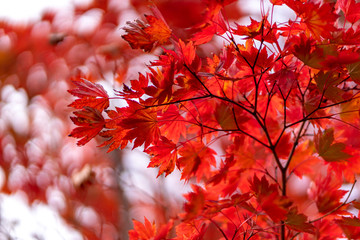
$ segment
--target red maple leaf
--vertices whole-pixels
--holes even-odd
[[[308,223],[308,221],[307,217],[303,214],[298,213],[297,209],[293,207],[293,208],[290,209],[287,215],[287,217],[285,221],[286,226],[294,230],[302,232],[314,233],[315,231],[315,227],[310,223]]]
[[[151,144],[157,142],[160,136],[160,131],[159,129],[156,110],[151,108],[145,109],[139,104],[130,100],[126,102],[130,105],[124,110],[132,113],[127,115],[127,117],[122,120],[121,124],[123,128],[128,130],[124,138],[126,140],[131,140],[135,139],[133,149],[145,143],[145,149]]]
[[[145,15],[147,23],[137,19],[135,23],[127,22],[128,26],[123,28],[127,34],[122,36],[130,45],[134,49],[142,49],[147,52],[149,52],[158,45],[162,45],[168,43],[169,39],[171,36],[172,32],[170,28],[160,16]]]
[[[199,186],[195,185],[190,186],[192,187],[193,192],[188,193],[184,196],[187,201],[184,205],[185,214],[184,219],[187,221],[192,219],[196,217],[201,214],[205,205],[206,198],[204,189]]]
[[[164,137],[161,137],[160,141],[156,144],[156,146],[149,147],[145,152],[151,156],[150,162],[148,166],[149,167],[160,167],[159,170],[157,177],[164,173],[166,177],[169,174],[174,170],[177,159],[177,154],[176,145],[171,141]]]
[[[129,141],[125,139],[125,136],[127,132],[128,131],[121,126],[121,121],[125,118],[123,108],[117,108],[114,110],[110,110],[106,111],[110,119],[106,120],[105,126],[107,130],[100,133],[99,135],[105,138],[109,138],[99,146],[104,146],[108,145],[109,147],[108,152],[112,151],[119,148],[123,149],[127,146],[128,142]]]
[[[191,66],[191,65],[194,60],[196,56],[196,49],[192,41],[190,41],[186,44],[180,39],[178,43],[178,44],[175,45],[176,49],[177,56],[179,61],[180,62],[187,65],[187,66]]]
[[[178,160],[178,167],[182,169],[181,179],[189,180],[192,176],[196,176],[198,181],[204,176],[208,176],[209,174],[210,166],[212,165],[214,166],[216,162],[215,161],[214,155],[216,152],[206,146],[201,142],[189,141],[183,147],[179,149],[179,153],[181,157]]]
[[[344,14],[346,20],[352,24],[353,24],[359,20],[360,20],[360,3],[358,3],[354,0],[337,0],[336,3],[335,7],[340,9]]]
[[[286,0],[288,1],[282,1],[286,4],[297,13],[298,16],[302,19],[303,29],[306,33],[311,33],[316,40],[320,40],[322,38],[331,38],[331,33],[337,29],[333,26],[337,18],[336,14],[332,11],[332,7],[330,3],[316,4],[310,1]]]
[[[165,224],[161,225],[157,230],[156,227],[155,222],[151,223],[150,222],[145,216],[144,219],[144,223],[138,222],[140,221],[133,220],[134,228],[134,230],[130,230],[129,232],[129,236],[130,240],[163,240],[168,239],[167,237],[169,234],[173,226],[173,221],[170,220],[167,224]]]
[[[88,107],[85,107],[83,110],[74,112],[75,117],[70,117],[74,124],[78,126],[71,132],[69,136],[76,138],[82,138],[77,143],[79,146],[84,145],[97,135],[104,127],[105,125],[105,121],[103,117],[100,112],[96,109]]]
[[[186,127],[187,123],[184,118],[179,112],[179,110],[175,105],[171,105],[164,113],[160,115],[158,119],[160,128],[161,134],[167,138],[172,140],[174,142],[178,142],[180,137],[181,136],[185,137],[186,135]]]
[[[93,108],[99,110],[100,112],[109,107],[109,97],[107,93],[103,87],[99,84],[91,82],[83,78],[78,78],[72,82],[78,87],[75,89],[68,90],[68,92],[80,99],[77,99],[72,103],[68,106],[80,109],[87,107]]]
[[[143,75],[144,74],[139,73],[139,77],[138,80],[131,80],[130,82],[131,84],[131,88],[126,85],[127,84],[123,84],[123,90],[119,92],[118,91],[118,95],[126,98],[138,98],[142,97],[145,92],[145,90],[144,90],[148,85],[148,78]]]
[[[191,39],[194,43],[194,45],[198,45],[210,42],[214,35],[220,35],[224,34],[227,28],[223,15],[219,12],[210,17],[210,20],[203,24],[199,31],[195,33],[193,37]]]
[[[319,212],[325,214],[329,212],[337,207],[341,204],[340,201],[347,191],[338,189],[341,187],[342,183],[339,179],[335,178],[330,175],[325,176],[327,177],[318,177],[315,181],[311,186],[309,190],[309,194],[312,199],[315,200]]]
[[[257,200],[260,205],[262,209],[274,222],[278,222],[282,220],[285,220],[288,212],[288,208],[293,204],[285,197],[279,195],[277,186],[274,184],[269,184],[269,183],[264,175],[260,180],[255,174],[252,180],[250,182],[250,186],[251,190],[255,193]]]
[[[147,77],[148,77],[153,85],[149,86],[148,86],[144,89],[146,94],[152,97],[147,99],[146,99],[144,103],[145,104],[150,105],[156,103],[160,104],[162,103],[169,102],[172,98],[174,79],[174,74],[175,74],[174,70],[173,65],[172,65],[165,67],[165,71],[163,72],[159,69],[154,69],[150,68],[151,73],[148,73]]]
[[[360,219],[355,217],[342,217],[341,219],[335,220],[336,222],[341,228],[345,234],[348,239],[359,239],[360,237]]]

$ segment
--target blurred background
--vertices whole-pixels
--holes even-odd
[[[162,176],[156,178],[157,170],[147,168],[148,160],[146,155],[140,150],[131,151],[131,147],[106,153],[107,149],[97,147],[100,142],[93,140],[85,146],[77,147],[76,140],[67,137],[74,126],[69,119],[72,109],[67,107],[73,100],[67,90],[72,88],[71,79],[79,76],[102,83],[110,95],[114,93],[112,89],[121,89],[121,84],[138,77],[138,72],[146,72],[146,64],[161,51],[156,48],[153,53],[147,54],[139,50],[132,50],[120,36],[124,33],[122,27],[129,21],[142,18],[144,13],[149,13],[146,0],[32,0],[14,0],[0,2],[0,213],[0,239],[128,239],[127,233],[132,227],[132,219],[143,220],[143,216],[160,224],[176,217],[181,210],[183,202],[182,196],[189,188],[188,184],[180,181],[179,173],[175,172],[166,178]],[[185,30],[203,21],[202,14],[208,1],[192,0],[159,0],[154,1],[170,26],[178,36],[186,40],[193,32]],[[249,23],[249,19],[243,17],[251,14],[253,18],[260,17],[260,1],[238,1],[226,7],[226,15],[230,22],[237,19],[239,23]],[[224,44],[219,37],[206,45],[203,50],[205,56],[217,51]],[[112,102],[112,107],[122,105],[122,101]]]

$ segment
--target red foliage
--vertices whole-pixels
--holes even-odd
[[[117,213],[125,198],[120,184],[104,184],[117,182],[114,167],[122,168],[102,155],[94,156],[90,140],[94,138],[110,151],[129,147],[136,148],[151,156],[148,167],[159,168],[158,176],[167,176],[177,169],[181,174],[180,180],[192,183],[192,189],[184,195],[185,201],[182,214],[153,209],[153,218],[157,218],[158,228],[145,217],[143,223],[133,220],[134,230],[129,231],[130,239],[310,239],[359,238],[360,218],[353,210],[360,207],[351,195],[360,171],[359,128],[360,31],[359,3],[354,0],[338,1],[318,1],[272,0],[270,9],[261,8],[261,18],[252,17],[249,25],[234,24],[230,16],[240,16],[236,1],[206,0],[193,1],[159,0],[154,2],[144,19],[126,23],[122,40],[117,32],[118,17],[124,10],[115,8],[107,1],[96,1],[88,6],[75,8],[75,18],[96,9],[103,14],[98,24],[89,30],[76,29],[76,25],[67,30],[56,24],[55,17],[48,13],[38,25],[14,26],[3,23],[3,34],[15,42],[1,53],[0,58],[3,85],[26,89],[31,103],[38,101],[38,96],[44,96],[53,115],[63,120],[68,115],[59,109],[59,97],[48,79],[55,79],[68,85],[65,79],[71,79],[76,87],[68,91],[76,98],[69,106],[76,109],[71,119],[76,126],[70,133],[87,151],[83,160],[72,164],[61,159],[67,142],[61,142],[53,148],[35,137],[37,131],[21,133],[9,123],[1,130],[0,140],[7,152],[1,151],[0,162],[5,174],[4,192],[10,193],[21,190],[27,193],[31,201],[39,200],[46,202],[46,188],[53,187],[63,192],[66,208],[61,213],[65,220],[78,228],[87,239],[117,239],[123,230]],[[112,74],[116,84],[127,80],[126,73],[132,66],[129,60],[144,53],[157,55],[157,59],[147,64],[147,73],[140,73],[137,79],[132,79],[112,94],[96,81]],[[74,212],[82,207],[92,207],[99,218],[91,226],[84,224]],[[283,4],[293,11],[297,18],[285,22],[277,22],[276,11]],[[39,157],[30,155],[31,146],[35,143],[51,150],[52,161],[46,155]],[[303,193],[297,195],[291,183],[301,178],[309,183]],[[145,1],[132,0],[134,9],[141,11]],[[70,132],[68,127],[64,127],[59,136],[64,136]],[[21,177],[21,181],[11,182],[13,175]],[[344,185],[352,186],[350,191],[341,190]],[[155,200],[163,203],[167,201],[159,196]],[[183,19],[179,19],[178,13],[183,13]],[[128,78],[134,78],[129,72]]]
[[[131,86],[125,85],[118,95],[127,100],[129,106],[122,109],[120,120],[116,125],[123,130],[108,135],[120,141],[134,141],[134,148],[144,145],[144,151],[152,156],[148,167],[159,167],[159,174],[169,175],[177,167],[181,173],[181,179],[197,183],[185,197],[184,213],[179,216],[175,239],[213,239],[207,235],[214,227],[224,239],[293,239],[298,236],[303,239],[327,239],[339,237],[358,238],[357,230],[360,220],[348,210],[354,205],[349,197],[355,185],[354,181],[350,192],[339,189],[342,185],[354,180],[360,172],[358,142],[348,137],[359,131],[358,70],[360,46],[358,42],[347,43],[346,34],[356,35],[359,30],[358,17],[355,10],[359,4],[354,1],[339,1],[335,4],[327,2],[297,1],[270,1],[274,7],[286,4],[298,17],[285,23],[273,22],[276,18],[263,9],[260,21],[251,19],[251,24],[246,26],[236,24],[236,28],[228,27],[232,24],[224,16],[224,7],[234,1],[200,1],[206,7],[202,19],[189,18],[191,23],[174,23],[168,15],[163,19],[152,6],[153,17],[147,16],[148,25],[138,21],[138,25],[129,22],[124,38],[133,47],[150,51],[157,46],[162,46],[163,50],[156,61],[150,64],[148,73],[139,75],[139,80],[131,80]],[[288,196],[288,180],[297,177],[311,179],[307,196],[297,199],[295,195]],[[215,35],[223,37],[225,44],[220,54],[201,55],[201,51]],[[130,236],[135,239],[148,239],[155,236],[155,228],[145,219],[145,228],[136,223],[135,232],[131,231]],[[184,39],[173,25],[193,29],[192,37]],[[338,178],[331,176],[331,169],[335,170]],[[159,1],[159,8],[170,3]],[[315,207],[306,209],[304,201]],[[242,38],[247,40],[242,44],[236,41]],[[148,237],[140,237],[141,232],[146,233]],[[152,29],[151,37],[146,29]],[[325,225],[329,227],[329,231],[324,231]],[[108,132],[106,125],[102,131]],[[317,168],[317,175],[312,167]]]
[[[193,191],[185,195],[184,213],[179,215],[180,222],[176,229],[176,239],[210,239],[206,234],[214,226],[225,239],[293,239],[300,235],[303,239],[347,236],[351,238],[357,237],[355,229],[360,220],[348,211],[352,205],[348,196],[345,201],[341,198],[350,192],[338,189],[347,182],[343,178],[354,179],[359,172],[359,151],[353,147],[351,139],[342,137],[359,130],[358,79],[359,47],[358,43],[344,45],[344,40],[337,36],[344,36],[350,31],[355,35],[358,31],[357,17],[351,6],[357,8],[355,1],[340,1],[336,4],[289,0],[291,1],[271,1],[273,7],[284,4],[294,11],[298,19],[284,23],[274,22],[275,16],[262,14],[260,21],[251,19],[251,25],[231,28],[228,21],[224,16],[224,6],[232,2],[212,1],[203,1],[206,7],[203,19],[191,20],[197,24],[183,23],[194,32],[192,38],[182,39],[172,29],[172,23],[168,26],[152,6],[154,17],[147,16],[149,26],[129,24],[136,32],[127,27],[125,38],[133,48],[141,48],[148,52],[158,45],[164,48],[159,60],[152,62],[146,75],[140,74],[138,81],[132,79],[130,87],[125,85],[119,95],[128,101],[129,107],[123,108],[121,119],[118,124],[126,134],[117,136],[115,131],[113,137],[121,141],[134,139],[134,148],[144,144],[144,151],[152,156],[148,167],[159,167],[159,174],[170,174],[176,165],[181,173],[181,179],[194,181],[204,187],[193,185]],[[296,199],[288,196],[287,186],[290,178],[295,178],[294,172],[300,178],[307,177],[313,181],[308,190],[307,199]],[[222,35],[226,42],[222,53],[204,57],[200,55],[200,47],[205,46],[216,35]],[[318,227],[321,222],[331,223],[332,231],[323,231]],[[316,205],[317,211],[305,209],[302,200]],[[153,18],[161,22],[163,31],[158,30],[150,23]],[[228,144],[225,156],[221,154],[221,147],[218,143]],[[317,175],[305,164],[312,164],[320,169]],[[337,177],[336,182],[328,169],[336,169]],[[151,37],[146,37],[146,28],[154,29]],[[151,42],[142,46],[141,38],[145,38]],[[239,37],[247,40],[244,45],[237,42]],[[346,167],[339,169],[344,165],[354,166],[352,172]],[[154,237],[153,231],[147,238]]]

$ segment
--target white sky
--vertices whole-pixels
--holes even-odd
[[[0,0],[0,18],[4,18],[9,19],[21,21],[36,20],[40,19],[42,11],[45,9],[71,8],[73,0]]]

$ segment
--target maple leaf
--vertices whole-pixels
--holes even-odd
[[[292,49],[293,54],[303,62],[304,64],[313,68],[324,70],[325,69],[329,69],[333,71],[336,69],[341,69],[345,65],[357,64],[360,58],[358,53],[351,49],[344,50],[339,48],[334,44],[319,44],[312,38],[307,36],[303,33],[301,33],[300,36],[291,37],[291,42],[287,44],[292,46],[289,48]]]
[[[283,96],[287,96],[288,92],[292,89],[295,88],[297,80],[298,74],[296,74],[295,69],[296,68],[292,67],[280,68],[275,65],[275,71],[274,73],[269,75],[268,80],[272,83],[276,83],[277,86],[279,91]]]
[[[123,90],[119,92],[118,91],[118,95],[126,98],[138,98],[142,97],[145,92],[145,90],[144,90],[148,85],[148,78],[143,75],[144,74],[139,73],[139,77],[138,80],[130,80],[131,88],[126,85],[127,84],[123,84]]]
[[[300,178],[304,177],[302,176],[304,175],[309,176],[313,176],[317,174],[316,170],[318,168],[313,166],[318,166],[322,163],[322,159],[321,159],[312,155],[314,150],[309,141],[310,140],[308,140],[300,144],[299,145],[295,151],[295,153],[289,165],[289,172],[293,172]]]
[[[121,124],[123,128],[128,130],[124,138],[126,140],[131,140],[135,139],[133,149],[145,143],[145,149],[151,144],[157,142],[160,136],[160,132],[158,124],[157,115],[156,110],[149,108],[150,109],[145,109],[139,104],[133,101],[128,100],[127,102],[129,106],[128,108],[124,109],[132,113],[127,115],[127,117],[122,120]]]
[[[292,37],[293,49],[293,54],[305,64],[313,68],[318,68],[316,69],[322,68],[321,62],[323,61],[323,49],[321,48],[315,48],[316,42],[313,38],[310,38],[306,37],[306,35],[302,33],[298,38],[298,36]]]
[[[339,161],[343,161],[352,156],[345,152],[344,151],[346,147],[347,146],[343,143],[333,143],[334,141],[334,130],[335,129],[331,128],[330,129],[326,129],[324,132],[320,132],[314,136],[314,140],[315,146],[320,156],[325,160],[329,162]]]
[[[341,52],[337,51],[333,53],[330,52],[329,55],[326,55],[324,61],[320,62],[325,68],[334,70],[338,68],[340,69],[345,65],[353,64],[357,64],[358,63],[360,59],[360,55],[357,53],[350,49],[348,50],[341,50]]]
[[[235,162],[233,157],[227,157],[225,160],[225,164],[222,160],[221,164],[220,169],[217,174],[213,175],[209,180],[207,183],[210,184],[216,185],[220,183],[221,181],[225,181],[228,176],[228,174],[230,167],[234,166]]]
[[[77,99],[72,103],[68,106],[78,109],[81,109],[85,107],[88,107],[99,110],[100,112],[109,107],[109,97],[107,93],[103,87],[99,84],[91,82],[83,78],[80,78],[73,81],[77,88],[69,90],[67,91],[73,95],[81,99]]]
[[[341,198],[345,195],[347,191],[338,189],[341,187],[342,183],[339,179],[335,178],[330,175],[323,177],[318,177],[315,181],[310,187],[309,194],[312,199],[315,200],[319,212],[325,214],[329,212],[339,206]]]
[[[199,240],[203,239],[208,227],[208,224],[202,220],[197,220],[199,221],[194,220],[196,221],[186,222],[181,222],[176,228],[177,239],[180,240],[188,240],[190,239]]]
[[[148,77],[153,85],[145,87],[144,89],[146,94],[152,97],[147,99],[146,99],[144,103],[144,104],[151,105],[156,103],[161,104],[167,102],[169,102],[172,98],[174,79],[174,75],[175,73],[173,64],[169,65],[171,66],[166,67],[164,71],[161,71],[158,67],[156,70],[151,68],[150,69],[151,73],[148,73]]]
[[[238,136],[234,136],[232,139],[233,143],[226,148],[226,155],[229,160],[233,158],[235,158],[234,159],[238,166],[245,169],[251,167],[255,164],[256,160],[256,153],[252,146],[247,143],[242,137]]]
[[[360,20],[360,3],[358,3],[354,0],[337,0],[336,3],[335,8],[337,8],[343,11],[344,15],[346,20],[352,24],[353,24],[359,20]]]
[[[315,120],[310,121],[315,125],[317,125],[321,127],[325,119],[321,119],[324,115],[325,117],[327,113],[327,111],[323,109],[319,109],[319,102],[321,101],[321,97],[318,93],[318,89],[312,89],[309,95],[309,96],[308,100],[307,98],[304,104],[304,110],[307,115],[315,118],[315,119]],[[316,118],[321,118],[319,119],[321,120],[317,119]]]
[[[225,33],[227,28],[224,18],[220,11],[216,13],[210,19],[210,20],[203,24],[203,25],[198,32],[196,32],[190,40],[194,42],[194,45],[199,45],[204,44],[208,42],[212,39],[215,34],[217,35],[221,35]]]
[[[136,20],[135,23],[129,22],[125,23],[129,26],[123,28],[127,34],[122,36],[124,40],[128,42],[133,49],[142,49],[146,52],[150,52],[153,48],[154,47],[154,43],[155,42],[151,41],[151,38],[145,30],[148,26],[147,24],[140,20]]]
[[[318,44],[312,37],[308,37],[303,33],[301,33],[300,36],[291,37],[291,42],[288,44],[294,55],[307,65],[313,68],[324,70],[325,69],[329,69],[333,71],[336,69],[341,69],[345,65],[355,64],[360,60],[359,54],[352,49],[343,50],[338,48],[335,44]]]
[[[166,137],[174,142],[178,142],[180,136],[186,137],[186,127],[187,123],[184,118],[184,117],[180,115],[179,110],[175,105],[171,105],[164,113],[159,116],[158,120],[160,128],[161,135]]]
[[[227,198],[218,200],[216,199],[212,199],[212,196],[207,195],[207,198],[205,202],[205,206],[202,211],[201,216],[207,219],[216,218],[218,215],[218,213],[223,213],[228,210],[233,210],[233,207],[236,206],[241,207],[252,212],[256,212],[247,201],[252,197],[250,193],[247,193],[243,194],[235,194],[230,197],[232,198]],[[209,194],[209,189],[208,192]]]
[[[358,63],[353,63],[346,66],[347,69],[352,80],[358,84],[360,84],[360,62],[356,62]]]
[[[278,155],[280,158],[284,158],[288,157],[289,154],[291,150],[292,145],[291,140],[291,134],[289,133],[285,133],[280,139],[280,140],[276,146],[275,150]]]
[[[335,39],[339,44],[342,43],[351,45],[352,44],[356,45],[359,44],[360,40],[359,42],[360,31],[356,31],[352,28],[350,28],[345,31],[341,31],[336,39]]]
[[[159,142],[154,146],[150,147],[144,151],[151,156],[150,162],[148,166],[149,167],[159,167],[160,165],[159,171],[157,176],[158,178],[161,174],[165,173],[165,177],[173,171],[175,167],[175,165],[177,161],[177,155],[176,144],[164,137],[161,137]]]
[[[233,33],[237,35],[243,35],[247,36],[247,38],[254,38],[262,33],[263,29],[263,21],[259,22],[251,18],[250,17],[251,23],[251,24],[247,26],[243,26],[236,24],[236,29],[233,29]]]
[[[286,226],[294,230],[303,232],[314,233],[315,231],[315,227],[311,224],[306,221],[308,221],[306,216],[303,214],[299,214],[296,208],[295,209],[294,207],[290,209],[287,215],[285,222]]]
[[[215,111],[215,117],[222,129],[226,130],[237,129],[236,121],[234,118],[234,116],[232,108],[228,105],[223,104],[219,104]]]
[[[79,126],[72,130],[72,131],[69,136],[76,138],[82,138],[77,143],[79,146],[84,145],[97,135],[104,127],[105,125],[105,121],[103,117],[100,112],[96,109],[91,108],[86,106],[83,110],[79,111],[75,111],[74,114],[77,117],[70,117],[70,118],[73,122],[75,125]]]
[[[275,43],[277,44],[278,35],[276,32],[276,24],[274,24],[271,28],[270,24],[267,19],[267,15],[266,14],[260,22],[259,22],[251,18],[250,17],[251,23],[251,24],[247,26],[244,26],[236,24],[237,29],[232,29],[234,34],[241,36],[247,36],[243,38],[245,39],[254,39],[271,43]]]
[[[260,205],[262,209],[274,222],[278,222],[282,220],[285,220],[288,212],[288,208],[293,204],[285,197],[279,195],[277,186],[274,184],[270,185],[265,176],[262,177],[261,180],[254,174],[253,180],[250,180],[250,186],[251,190],[255,193],[257,200]]]
[[[134,230],[130,230],[129,232],[129,236],[130,240],[151,240],[149,239],[158,240],[162,240],[166,239],[169,234],[169,233],[173,226],[173,221],[169,221],[168,223],[163,225],[157,230],[156,227],[155,222],[151,223],[150,222],[145,216],[144,219],[144,223],[142,223],[136,220],[133,220],[134,228]]]
[[[345,234],[348,239],[359,239],[360,237],[360,219],[355,217],[343,217],[340,219],[335,220],[336,222],[341,228]]]
[[[306,25],[302,28],[308,33],[309,31],[315,39],[319,40],[322,38],[331,38],[331,32],[335,31],[334,23],[338,16],[332,11],[332,6],[328,3],[316,4],[312,2],[308,1],[302,1],[288,0],[283,2],[296,12],[298,16],[302,19],[302,23]]]
[[[320,6],[313,3],[308,3],[304,5],[304,11],[301,15],[302,18],[310,32],[313,34],[316,39],[320,39],[320,37],[330,37],[330,32],[335,30],[334,23],[337,18],[336,14],[333,13],[331,5],[328,3],[324,3]]]
[[[100,145],[100,147],[106,146],[109,146],[108,152],[112,151],[119,148],[123,149],[127,146],[128,142],[125,138],[127,132],[128,131],[121,126],[121,122],[125,117],[123,112],[124,112],[122,108],[117,108],[116,106],[115,110],[110,110],[106,111],[106,112],[110,119],[106,120],[105,126],[107,130],[100,133],[99,135],[105,138],[109,138]]]
[[[159,45],[167,44],[171,36],[172,32],[170,28],[160,16],[145,15],[147,22],[147,24],[140,20],[138,20],[134,23],[130,22],[127,22],[128,27],[123,27],[127,34],[122,36],[130,45],[134,49],[142,49],[146,52],[150,52],[153,48]]]
[[[176,51],[179,62],[186,64],[187,66],[191,66],[196,56],[196,49],[192,41],[189,41],[186,45],[180,38],[179,41],[175,46],[176,47]]]
[[[343,96],[343,91],[336,86],[342,81],[342,79],[335,76],[334,77],[334,73],[330,72],[323,73],[325,72],[321,71],[317,74],[316,74],[314,78],[315,80],[320,93],[324,94],[325,97],[334,102],[338,102],[344,100],[342,96]]]
[[[149,35],[151,36],[152,41],[153,41],[158,44],[161,45],[168,43],[168,39],[170,38],[172,32],[168,25],[166,23],[163,18],[161,18],[149,15],[145,15],[146,19],[148,22],[150,26],[146,28],[145,27],[145,32]]]
[[[216,153],[215,151],[207,147],[201,142],[190,141],[185,143],[183,147],[179,149],[179,155],[181,156],[178,160],[178,168],[182,168],[182,172],[181,179],[189,180],[191,176],[196,176],[198,182],[204,176],[208,176],[209,174],[210,166],[216,164],[214,156]]]
[[[205,190],[199,186],[195,185],[190,186],[192,187],[193,192],[189,193],[184,196],[187,201],[184,205],[184,209],[186,213],[184,217],[186,221],[190,220],[196,217],[201,214],[205,205],[206,198],[205,194]]]
[[[265,69],[268,68],[274,64],[273,59],[274,55],[272,55],[268,56],[268,53],[265,47],[260,50],[255,47],[253,39],[248,39],[245,44],[245,46],[241,45],[239,46],[239,50],[240,50],[237,55],[237,60],[245,65],[255,66],[261,69]]]

